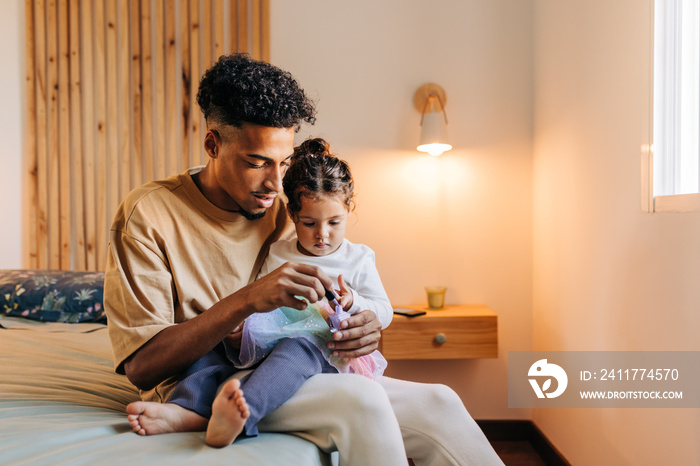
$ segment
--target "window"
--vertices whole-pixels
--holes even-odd
[[[700,121],[700,3],[696,0],[656,0],[654,7],[654,27],[653,144],[653,211],[700,211]]]

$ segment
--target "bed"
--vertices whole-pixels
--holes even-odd
[[[240,465],[332,465],[331,457],[309,442],[290,434],[265,433],[255,438],[239,440],[229,447],[218,449],[206,447],[203,433],[181,433],[142,437],[132,432],[126,419],[125,405],[138,399],[137,391],[126,378],[114,372],[111,347],[101,305],[103,275],[78,272],[0,271],[0,464],[173,464],[190,463]]]

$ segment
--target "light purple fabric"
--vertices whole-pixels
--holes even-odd
[[[237,368],[248,368],[256,364],[266,357],[279,342],[286,338],[303,338],[313,343],[327,361],[342,373],[356,373],[373,379],[383,374],[387,366],[385,358],[377,350],[364,357],[349,359],[337,358],[326,346],[327,342],[333,340],[332,333],[340,329],[340,322],[351,316],[337,302],[335,312],[325,299],[309,306],[301,311],[286,306],[267,313],[255,313],[246,320],[243,328],[241,346],[237,362],[231,358]]]
[[[331,303],[335,311],[334,313],[329,313],[330,327],[331,334],[341,330],[341,326],[340,325],[343,320],[345,320],[351,316],[351,314],[343,309],[336,299],[333,299]]]

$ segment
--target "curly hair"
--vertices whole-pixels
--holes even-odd
[[[301,209],[301,198],[305,196],[315,198],[325,195],[337,196],[350,212],[353,208],[354,182],[348,163],[330,152],[330,145],[322,138],[310,138],[295,148],[289,167],[283,180],[284,192],[288,199],[288,211],[293,214],[298,213]]]
[[[207,70],[200,81],[197,96],[197,102],[208,124],[212,123],[230,125],[238,127],[245,122],[270,127],[299,129],[302,121],[313,125],[315,121],[315,105],[307,96],[290,73],[265,62],[252,59],[246,54],[222,55],[218,61]]]

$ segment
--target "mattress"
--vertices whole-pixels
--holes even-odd
[[[264,433],[255,438],[242,439],[227,447],[216,450],[205,445],[203,432],[140,436],[132,432],[125,415],[125,405],[139,399],[136,390],[125,377],[114,373],[110,343],[105,325],[88,323],[74,324],[38,322],[19,318],[1,317],[0,325],[0,464],[102,464],[181,464],[274,465],[331,465],[330,457],[310,442],[289,434]]]

